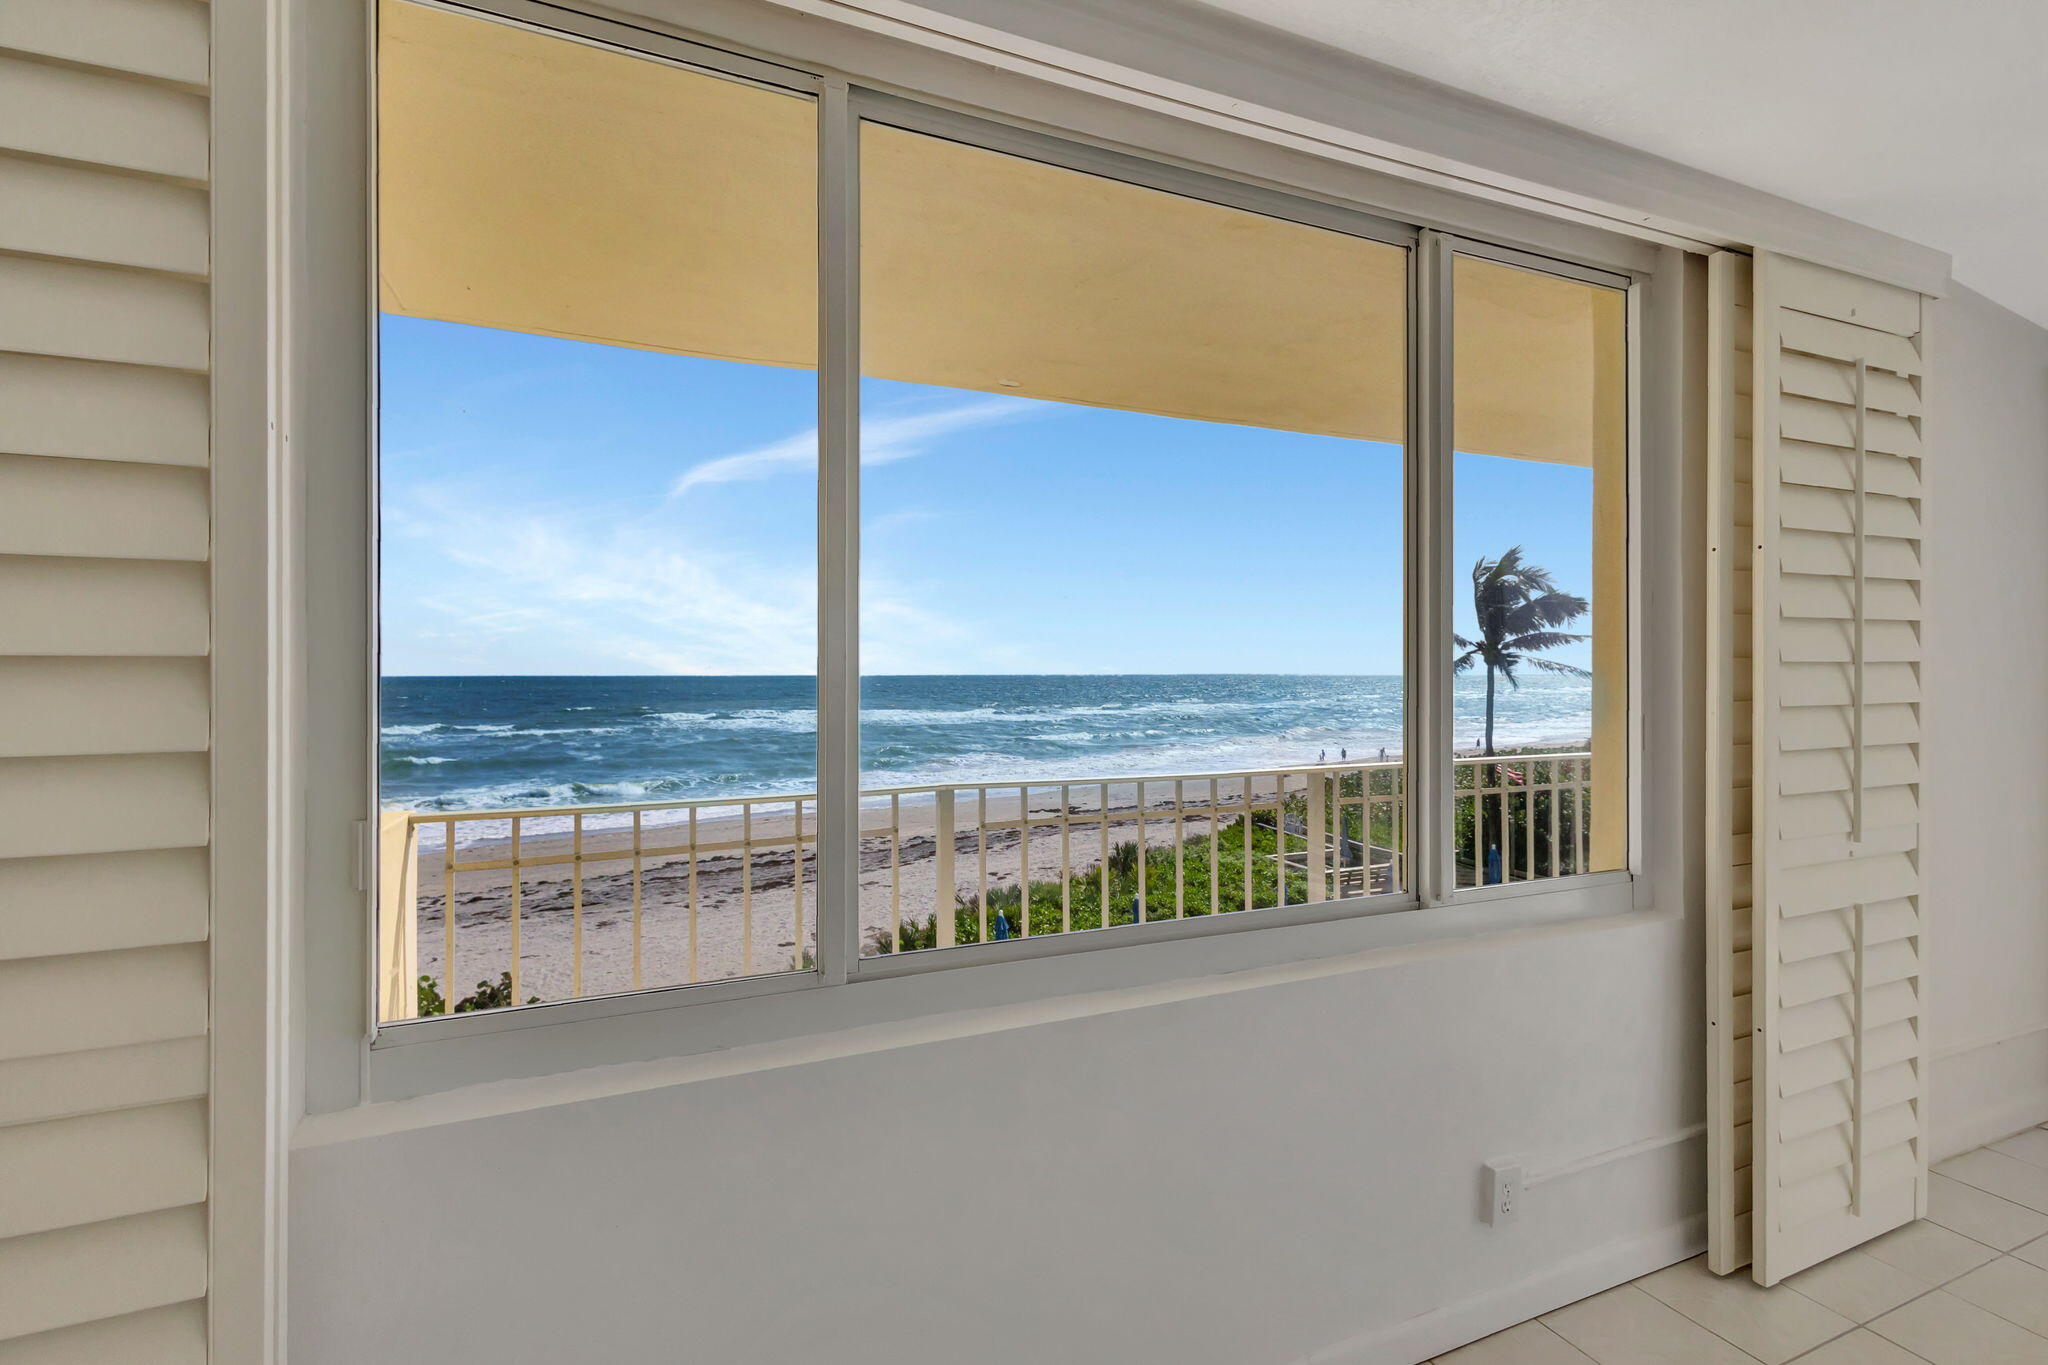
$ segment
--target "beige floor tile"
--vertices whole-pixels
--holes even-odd
[[[1438,1357],[1434,1365],[1591,1365],[1588,1357],[1539,1322],[1529,1321]]]
[[[1926,1365],[1924,1359],[1864,1329],[1858,1329],[1798,1358],[1796,1365]]]
[[[1928,1283],[1859,1249],[1853,1249],[1787,1279],[1784,1284],[1856,1323],[1865,1323],[1927,1291]]]
[[[2002,1141],[1990,1144],[1990,1149],[2037,1166],[2048,1166],[2048,1129],[2034,1128],[2022,1132]]]
[[[2004,1257],[1963,1276],[1950,1284],[1946,1291],[2048,1339],[2048,1270],[2011,1257]]]
[[[1938,1173],[1931,1175],[1928,1220],[2005,1252],[2031,1239],[2048,1234],[2048,1213],[2041,1213]]]
[[[1928,1221],[1918,1221],[1895,1230],[1865,1244],[1862,1249],[1871,1256],[1906,1272],[1930,1287],[1938,1286],[1995,1258],[1997,1251]]]
[[[1997,1151],[1979,1149],[1940,1164],[1936,1169],[1941,1174],[2040,1212],[2048,1212],[2048,1166],[2036,1166]]]
[[[1601,1365],[1755,1365],[1751,1357],[1635,1286],[1623,1285],[1544,1316],[1540,1321]]]
[[[2048,1340],[1944,1291],[1936,1291],[1909,1303],[1870,1324],[1870,1330],[1936,1365],[2048,1365]]]
[[[1781,1365],[1825,1341],[1852,1329],[1856,1323],[1783,1284],[1767,1289],[1759,1286],[1744,1272],[1723,1278],[1707,1269],[1704,1257],[1697,1257],[1635,1281],[1648,1294],[1768,1365]]]
[[[2014,1250],[2011,1254],[2021,1260],[2048,1269],[2048,1237],[2044,1237],[2033,1242],[2024,1245]]]

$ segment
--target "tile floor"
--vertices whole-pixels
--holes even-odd
[[[1765,1290],[1742,1275],[1717,1278],[1697,1257],[1565,1307],[1437,1358],[1435,1365],[1844,1365],[2048,1365],[2048,1124],[1938,1164],[1932,1180],[1929,1216]]]

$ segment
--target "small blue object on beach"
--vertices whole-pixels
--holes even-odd
[[[1499,884],[1502,879],[1502,866],[1500,852],[1498,846],[1489,846],[1486,857],[1484,885]]]
[[[998,942],[1011,938],[1010,927],[1005,915],[999,911],[994,922],[993,931],[993,939]]]

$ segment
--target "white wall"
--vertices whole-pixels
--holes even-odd
[[[1200,1362],[1409,1361],[1689,1253],[1700,1241],[1702,1080],[1697,922],[1687,915],[1483,945],[1339,976],[729,1077],[299,1150],[292,1167],[291,1317],[295,1365],[392,1359],[1040,1362],[1049,1359]],[[2048,334],[1961,290],[1941,310],[1929,635],[1928,894],[1935,939],[1936,1131],[1943,1152],[2048,1117],[2047,721],[2039,701],[2048,671]],[[1489,1230],[1478,1218],[1479,1164],[1513,1154],[1543,1172],[1658,1136],[1678,1139],[1531,1188],[1518,1225]]]
[[[1491,1232],[1478,1221],[1480,1162],[1513,1152],[1544,1168],[1686,1126],[1703,1108],[1690,933],[1667,918],[1301,983],[305,1150],[294,1161],[293,1321],[296,1365],[387,1359],[1042,1362],[1051,1359],[1241,1363],[1293,1360],[1525,1281],[1563,1277],[1489,1306],[1493,1327],[1684,1254],[1699,1236],[1700,1144],[1686,1142],[1532,1190],[1519,1225]],[[1328,1359],[1415,1359],[1476,1332],[1437,1322],[1431,1339],[1387,1357],[1342,1348]],[[1563,1263],[1590,1252],[1614,1259],[1577,1268]]]
[[[2048,1117],[2048,535],[2048,333],[1960,286],[1938,306],[1932,363],[1939,384],[1930,429],[1926,674],[1925,850],[1933,980],[1930,1026],[1937,1059],[1932,1080],[1936,1156],[1953,1153]]]

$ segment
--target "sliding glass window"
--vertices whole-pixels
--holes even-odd
[[[814,961],[817,756],[816,115],[812,99],[509,26],[399,2],[380,8],[381,851],[379,1009],[388,1020],[807,969]]]
[[[872,955],[1077,932],[1392,893],[1404,886],[1403,506],[1408,252],[1399,246],[871,121],[861,126],[862,509],[861,949]]]
[[[1452,848],[1457,886],[1467,888],[1616,870],[1627,866],[1628,761],[1627,406],[1626,294],[1617,288],[1459,253],[1452,257],[1452,333],[1454,337],[1452,603]]]
[[[574,36],[397,0],[382,0],[378,44],[379,781],[373,902],[378,1023],[454,1031],[488,1025],[414,1020],[672,988],[693,1002],[983,961],[1468,899],[1630,866],[1627,279],[1436,235],[1355,209],[1055,139],[591,20]]]

